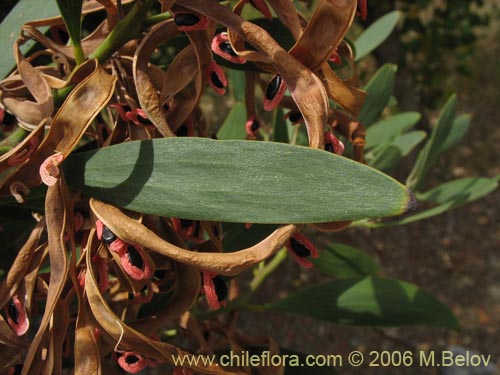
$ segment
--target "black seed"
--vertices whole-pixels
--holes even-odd
[[[175,24],[178,26],[193,26],[200,22],[200,18],[196,15],[191,13],[180,13],[175,15],[174,20]]]
[[[131,108],[130,105],[126,104],[123,106],[123,110],[126,112],[129,112],[133,110]]]
[[[141,269],[143,268],[144,264],[143,260],[141,256],[137,250],[132,246],[128,246],[127,249],[127,256],[131,264],[135,267]]]
[[[280,75],[276,75],[270,82],[266,90],[265,96],[268,100],[272,100],[277,94],[281,85],[282,81],[282,79]]]
[[[137,120],[143,125],[153,125],[153,124],[150,120],[139,115],[138,117],[137,115]]]
[[[260,124],[258,120],[253,120],[252,125],[251,123],[251,128],[252,132],[256,132],[260,127]]]
[[[101,239],[105,244],[110,244],[116,240],[117,238],[115,234],[106,226],[104,224],[103,229]]]
[[[168,111],[170,108],[169,104],[166,102],[165,102],[162,107],[165,111]]]
[[[227,53],[232,56],[236,57],[238,56],[236,52],[233,49],[231,45],[228,41],[224,41],[219,44],[219,49],[226,53]]]
[[[16,117],[11,114],[7,112],[4,112],[4,116],[2,124],[8,126],[12,124],[16,119]]]
[[[186,229],[187,229],[191,226],[193,221],[188,219],[180,219],[180,222],[181,228]]]
[[[213,278],[213,281],[218,300],[220,302],[226,299],[228,295],[228,290],[225,282],[221,277],[217,276]]]
[[[182,137],[186,137],[188,134],[189,128],[184,124],[180,126],[175,133],[177,136]]]
[[[16,305],[15,305],[14,301],[11,301],[8,306],[8,313],[12,321],[17,325],[18,323],[19,316],[19,312]]]
[[[292,112],[294,113],[290,113],[289,118],[290,121],[293,122],[300,121],[298,120],[302,119],[302,114],[299,112]]]
[[[130,365],[138,362],[139,360],[139,358],[137,356],[133,355],[128,355],[125,360],[126,363]]]
[[[213,84],[218,88],[223,89],[224,87],[224,85],[219,78],[216,72],[212,72],[210,77]]]
[[[311,253],[303,243],[297,241],[296,239],[292,237],[290,240],[290,243],[291,247],[295,254],[301,257],[306,257],[310,255]]]
[[[333,143],[329,143],[325,144],[325,149],[326,151],[334,153],[335,151],[335,149]]]

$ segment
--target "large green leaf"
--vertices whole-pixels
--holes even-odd
[[[379,268],[378,264],[366,253],[356,248],[343,244],[336,243],[328,245],[322,252],[321,250],[317,259],[310,259],[316,268],[317,268],[323,272],[337,277],[344,278],[364,276],[378,273]]]
[[[384,119],[374,124],[367,129],[366,140],[366,150],[389,142],[397,136],[413,127],[420,119],[421,115],[417,112],[404,112]]]
[[[389,222],[383,225],[403,225],[432,217],[443,213],[447,211],[478,199],[484,197],[498,188],[500,176],[490,178],[464,178],[448,182],[426,192],[417,195],[419,200],[430,202],[439,205],[410,216],[405,217],[400,220]]]
[[[401,12],[396,10],[384,15],[367,28],[354,42],[356,54],[356,61],[357,61],[366,56],[384,42],[394,29],[401,17]]]
[[[221,140],[240,140],[245,139],[246,135],[246,131],[245,126],[247,120],[246,115],[246,109],[245,105],[241,102],[236,102],[233,106],[226,119],[217,134],[217,138]]]
[[[448,100],[442,110],[436,125],[432,131],[428,141],[418,155],[416,162],[406,182],[409,187],[413,189],[419,189],[424,177],[430,168],[435,162],[437,158],[444,150],[445,143],[452,129],[455,117],[456,99],[456,95],[452,95]]]
[[[387,175],[364,165],[322,150],[271,142],[245,141],[217,141],[209,139],[184,137],[130,142],[71,156],[63,163],[68,184],[75,189],[107,202],[139,212],[192,219],[250,223],[293,223],[324,222],[390,216],[402,213],[414,204],[412,194],[402,185]]]
[[[16,63],[11,48],[15,41],[19,36],[22,25],[29,21],[56,16],[59,14],[58,8],[55,0],[48,0],[44,1],[36,0],[20,0],[0,25],[0,38],[4,49],[4,53],[0,54],[0,78],[5,77],[14,67]],[[25,54],[35,44],[32,40],[22,45],[20,50]],[[45,32],[49,27],[44,27],[39,30]]]
[[[342,324],[380,326],[427,325],[455,329],[459,329],[459,324],[447,306],[443,304],[434,297],[416,286],[402,281],[387,279],[370,276],[364,278],[342,279],[323,284],[307,287],[279,301],[266,305],[267,309],[281,311]]]
[[[69,35],[72,40],[79,43],[81,39],[81,18],[82,0],[56,0],[62,17],[67,29]]]
[[[387,105],[391,97],[394,85],[397,66],[393,64],[384,64],[371,79],[364,88],[367,93],[366,101],[358,117],[358,120],[367,127],[374,123],[380,116],[382,112]]]

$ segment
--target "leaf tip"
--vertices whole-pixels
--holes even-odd
[[[415,212],[418,207],[419,203],[414,193],[409,189],[407,190],[408,194],[408,200],[406,204],[406,212]]]

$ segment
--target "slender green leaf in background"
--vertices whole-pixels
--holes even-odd
[[[341,279],[318,285],[307,287],[281,300],[266,305],[267,310],[275,310],[343,324],[354,325],[387,326],[426,325],[452,329],[459,329],[459,323],[447,306],[442,303],[433,296],[414,285],[401,281],[381,278],[372,276],[363,278]]]
[[[367,97],[364,105],[358,117],[358,121],[367,127],[374,123],[380,116],[382,112],[387,105],[391,97],[394,85],[397,66],[393,64],[386,64],[381,67],[363,89],[367,91]]]
[[[276,142],[289,143],[288,130],[286,121],[284,118],[284,113],[282,108],[278,106],[278,108],[274,110],[273,117],[273,124],[272,122],[273,130],[273,140]]]
[[[415,164],[407,179],[406,184],[412,189],[419,189],[424,177],[430,168],[435,162],[437,158],[444,150],[443,146],[453,129],[455,114],[454,116],[457,102],[456,96],[454,93],[448,100],[441,111],[440,115],[436,124],[432,131],[428,141],[420,152],[418,156]]]
[[[62,17],[66,26],[74,51],[77,63],[82,63],[85,59],[84,53],[81,44],[81,20],[82,0],[56,0]]]
[[[73,155],[64,162],[64,169],[68,184],[77,190],[104,201],[138,212],[191,219],[250,223],[294,223],[323,222],[383,217],[401,214],[414,205],[413,196],[405,187],[387,175],[364,165],[322,150],[271,142],[247,141],[217,141],[203,138],[179,137],[125,143],[93,151]]]
[[[356,54],[356,61],[358,61],[370,53],[383,43],[392,32],[398,23],[401,17],[401,12],[396,10],[384,15],[368,27],[354,42]]]
[[[232,95],[235,100],[241,102],[245,101],[245,72],[243,71],[231,69],[225,69],[226,74],[229,84],[229,88]]]
[[[55,0],[47,0],[43,1],[37,0],[20,0],[7,16],[0,24],[0,38],[4,51],[0,56],[0,78],[5,77],[16,65],[14,56],[12,52],[12,46],[20,34],[21,26],[26,22],[38,19],[53,17],[59,15],[59,10]],[[29,41],[21,46],[21,50],[24,54],[32,48],[35,42]],[[38,29],[42,32],[47,32],[48,26]]]
[[[396,165],[402,158],[406,156],[420,143],[426,138],[426,133],[423,131],[410,131],[412,132],[405,133],[398,136],[391,142],[384,146],[380,146],[381,148],[380,152],[378,152],[373,160],[371,160],[369,164],[373,167],[380,170],[386,171],[396,166]]]
[[[464,137],[468,131],[470,126],[471,116],[466,114],[454,118],[453,124],[451,129],[443,143],[442,147],[441,152],[445,152],[453,147],[459,143]]]
[[[344,244],[334,243],[329,245],[322,251],[319,252],[318,258],[311,260],[315,267],[324,273],[341,278],[346,278],[372,275],[378,273],[379,267],[377,263],[366,253],[358,249]]]
[[[438,204],[437,206],[431,208],[403,218],[399,220],[387,222],[384,226],[402,225],[407,224],[432,217],[443,213],[447,211],[478,199],[484,197],[498,188],[500,176],[490,178],[464,178],[448,182],[428,191],[424,193],[420,193],[416,196],[419,200]]]
[[[405,112],[403,113],[397,114],[384,119],[374,124],[367,129],[366,142],[366,148],[367,150],[385,143],[388,143],[400,134],[410,129],[420,120],[421,116],[419,112]]]
[[[233,106],[226,119],[216,135],[219,140],[243,140],[247,137],[245,126],[247,120],[246,113],[246,109],[245,105],[241,102],[236,102]]]

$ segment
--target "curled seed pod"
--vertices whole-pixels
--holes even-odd
[[[226,305],[226,299],[228,295],[228,291],[227,286],[225,282],[221,277],[214,273],[207,271],[203,271],[203,289],[205,293],[206,298],[210,308],[215,310],[221,307]]]
[[[246,131],[246,133],[251,137],[255,137],[261,125],[259,121],[253,116],[247,120],[245,127]]]
[[[216,92],[220,95],[224,95],[226,91],[225,88],[227,85],[227,79],[222,68],[217,64],[213,60],[206,66],[205,74],[207,81],[212,88]]]
[[[345,147],[343,143],[331,132],[326,132],[325,135],[325,149],[326,151],[334,153],[338,155],[342,155],[344,151]]]
[[[64,157],[63,153],[57,152],[57,153],[48,157],[41,165],[39,171],[43,184],[44,182],[47,186],[51,186],[57,183],[60,172],[58,166],[63,161]]]
[[[274,109],[280,102],[284,95],[286,90],[286,84],[280,75],[275,75],[268,84],[267,88],[266,88],[263,106],[266,111],[270,111]]]
[[[108,245],[114,242],[117,238],[117,237],[101,220],[97,220],[96,223],[96,230],[98,239]]]
[[[118,359],[118,363],[121,368],[129,373],[135,374],[144,369],[148,364],[144,356],[138,353],[134,352],[124,352]]]
[[[318,252],[315,246],[303,235],[299,233],[295,233],[286,243],[285,246],[289,252],[299,264],[305,268],[310,268],[314,265],[307,259],[309,257],[314,258],[318,258]]]
[[[222,33],[215,35],[211,43],[211,48],[214,53],[223,58],[234,63],[241,64],[246,63],[246,59],[237,55],[237,54],[232,47],[229,41],[228,35],[226,32],[222,32]]]
[[[174,16],[174,21],[180,31],[190,31],[203,30],[207,28],[208,24],[208,19],[205,15],[188,12],[176,12]]]
[[[5,313],[6,313],[7,321],[17,335],[20,336],[24,335],[29,329],[29,322],[24,305],[17,295],[14,295],[10,301],[4,309]]]

